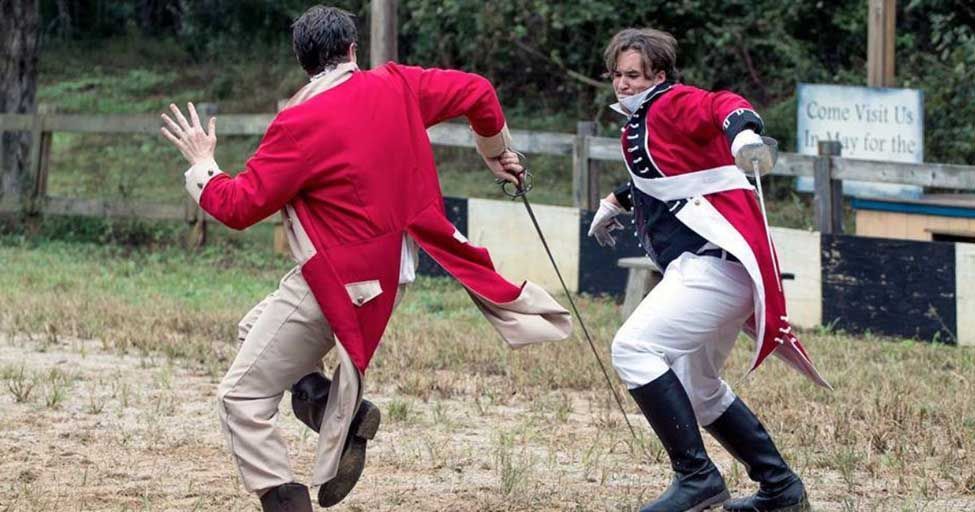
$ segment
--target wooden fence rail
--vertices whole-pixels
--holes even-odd
[[[28,203],[38,205],[36,213],[91,215],[96,216],[132,216],[156,219],[178,219],[194,222],[208,217],[185,206],[46,197],[47,164],[51,132],[134,134],[158,134],[162,123],[158,115],[0,114],[0,131],[32,131],[31,170],[36,180],[35,195]],[[782,153],[772,174],[784,176],[812,176],[816,182],[817,227],[823,232],[838,233],[842,228],[842,206],[839,186],[843,180],[859,180],[975,191],[975,166],[939,164],[915,164],[847,159],[840,157],[838,144],[821,144],[819,156]],[[599,161],[622,162],[618,139],[595,136],[595,124],[580,121],[576,134],[511,130],[517,149],[526,153],[564,156],[573,160],[573,201],[576,207],[590,209],[597,207],[599,198]],[[221,136],[263,135],[274,114],[224,114],[219,117]],[[430,128],[428,134],[433,145],[474,148],[473,132],[464,124],[444,123]],[[198,104],[199,110],[215,112],[214,104]],[[0,207],[8,210],[13,207],[9,203]]]

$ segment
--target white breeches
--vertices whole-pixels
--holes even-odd
[[[753,293],[752,282],[745,268],[739,263],[713,257],[684,253],[669,265],[662,280],[646,297],[618,331],[612,345],[613,364],[622,381],[632,390],[659,378],[670,369],[674,371],[686,390],[700,425],[705,426],[717,419],[735,399],[735,395],[719,373],[733,347],[740,329],[753,312]]]

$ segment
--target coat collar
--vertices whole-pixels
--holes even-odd
[[[655,98],[673,87],[676,83],[668,80],[654,86],[641,93],[640,93],[643,97],[640,102],[640,109],[637,111],[641,110]],[[637,112],[627,113],[622,107],[621,103],[617,102],[609,106],[610,109],[628,118]]]
[[[303,87],[293,96],[288,100],[285,109],[302,103],[321,93],[326,91],[346,81],[359,69],[356,63],[349,62],[339,64],[333,68],[317,75],[311,78],[308,84]]]

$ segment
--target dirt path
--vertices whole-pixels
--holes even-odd
[[[213,405],[216,385],[215,379],[158,357],[121,356],[103,351],[99,342],[76,340],[53,343],[0,336],[0,366],[5,385],[0,391],[0,511],[107,510],[258,510],[256,501],[242,489],[225,451]],[[395,389],[369,390],[384,412],[384,422],[377,440],[369,446],[369,466],[356,492],[334,510],[464,511],[469,510],[630,510],[665,487],[670,477],[664,462],[640,464],[624,443],[625,428],[597,394],[554,392],[533,397],[459,396],[426,402],[397,393]],[[974,510],[975,503],[943,503],[913,504],[882,497],[882,482],[875,486],[881,496],[845,497],[840,474],[806,473],[816,510]],[[279,424],[285,430],[298,477],[308,479],[315,439],[285,408]],[[740,493],[751,488],[740,466],[733,465],[727,455],[712,444],[710,448],[730,485]],[[34,386],[23,402],[15,400],[31,382]]]

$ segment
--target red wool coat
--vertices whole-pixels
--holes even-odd
[[[427,128],[449,118],[465,115],[477,136],[498,137],[506,123],[492,84],[480,76],[456,71],[410,67],[391,63],[368,72],[350,68],[348,79],[329,88],[305,94],[275,118],[245,170],[233,177],[214,169],[191,169],[187,174],[187,187],[205,211],[231,228],[245,228],[286,207],[313,247],[300,268],[334,333],[360,372],[366,370],[390,318],[398,285],[404,233],[410,235],[420,247],[464,285],[503,337],[514,345],[567,337],[571,330],[569,313],[531,283],[513,284],[495,272],[487,250],[470,244],[446,218]]]
[[[634,186],[645,193],[665,201],[681,222],[710,242],[733,254],[746,268],[753,282],[754,312],[744,329],[757,340],[752,371],[770,354],[776,354],[819,385],[829,386],[817,371],[789,323],[776,254],[764,221],[756,193],[741,171],[736,168],[724,131],[734,116],[753,109],[744,98],[729,92],[710,92],[682,84],[662,84],[646,98],[624,127],[621,139],[622,152]]]

